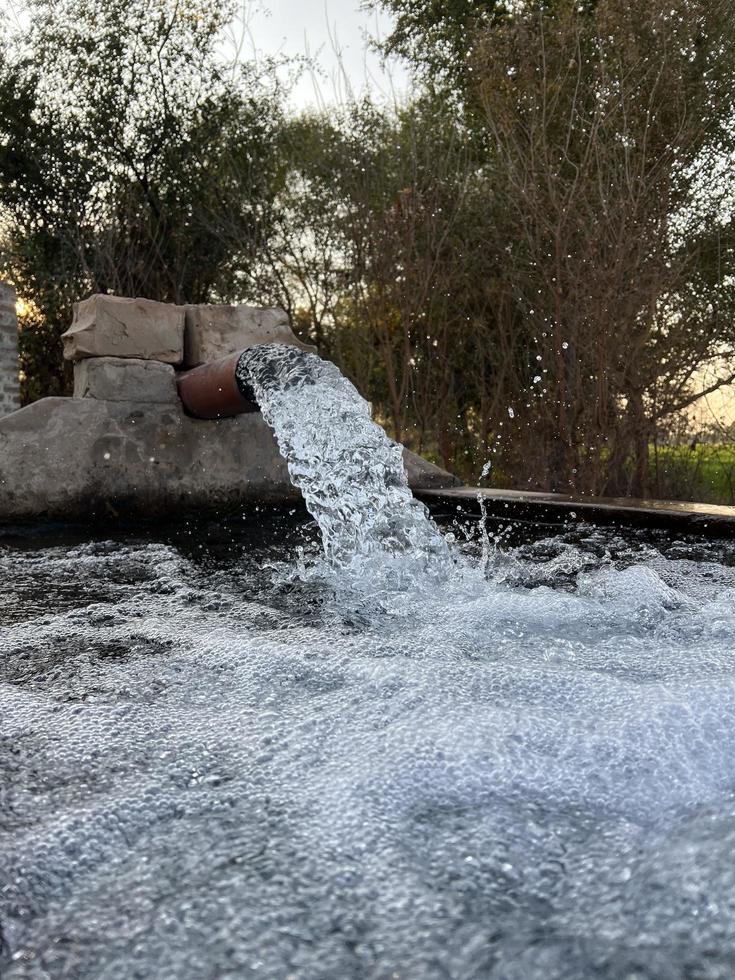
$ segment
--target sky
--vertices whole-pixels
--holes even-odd
[[[409,86],[406,68],[394,60],[387,69],[377,53],[370,49],[368,37],[381,38],[389,32],[392,20],[385,12],[366,11],[361,0],[236,0],[238,14],[224,43],[224,54],[229,58],[241,44],[240,58],[248,59],[255,55],[298,57],[311,59],[313,71],[304,70],[292,88],[291,101],[294,110],[340,102],[369,90],[373,96],[390,100],[405,93]],[[27,24],[28,16],[25,0],[0,0],[0,10],[9,16],[11,23]]]
[[[352,94],[358,96],[366,90],[389,100],[407,90],[408,81],[405,69],[395,62],[386,70],[378,54],[370,50],[367,36],[382,37],[390,30],[391,19],[387,14],[365,11],[359,0],[243,0],[242,12],[233,31],[245,40],[243,54],[258,52],[268,55],[306,56],[318,65],[316,71],[304,71],[294,87],[290,98],[295,109],[343,101]],[[247,30],[242,34],[243,23]]]

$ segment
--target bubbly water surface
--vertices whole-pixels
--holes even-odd
[[[393,588],[380,613],[356,618],[339,604],[328,580],[286,578],[281,572],[299,546],[307,566],[319,547],[316,528],[261,519],[248,533],[230,527],[151,537],[6,540],[0,551],[0,802],[0,975],[6,980],[53,978],[394,978],[731,978],[735,973],[735,557],[730,546],[620,538],[588,529],[492,552],[483,575],[477,542],[462,543],[451,577],[403,593]]]

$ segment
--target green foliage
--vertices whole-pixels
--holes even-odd
[[[694,443],[676,446],[649,446],[649,479],[655,495],[663,499],[676,499],[728,505],[735,505],[735,444],[698,444]]]
[[[18,340],[20,371],[20,387],[21,403],[25,405],[42,397],[67,395],[71,393],[73,379],[70,365],[63,362],[62,345],[59,333],[54,327],[53,323],[40,314],[37,310],[28,309],[19,316],[19,335]]]
[[[403,57],[431,88],[446,87],[466,93],[473,81],[468,76],[469,60],[478,34],[484,27],[496,25],[507,16],[511,4],[506,0],[375,0],[370,6],[379,6],[391,13],[395,19],[393,28],[383,44],[385,54],[397,54]]]

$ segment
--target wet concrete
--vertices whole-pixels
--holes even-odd
[[[552,493],[490,489],[463,486],[451,488],[430,488],[417,493],[435,512],[455,515],[480,515],[483,505],[488,519],[495,524],[511,521],[536,525],[545,524],[555,528],[583,522],[608,526],[661,528],[713,537],[735,537],[735,507],[676,501],[625,498],[583,497]]]

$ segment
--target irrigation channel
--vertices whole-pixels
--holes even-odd
[[[735,970],[735,557],[734,544],[587,528],[511,543],[491,540],[475,526],[435,522],[406,486],[399,449],[371,419],[369,407],[332,365],[290,348],[261,347],[245,354],[238,369],[272,428],[311,515],[261,512],[218,525],[202,521],[176,527],[5,529],[0,536],[0,974],[4,979],[257,978],[496,978],[500,980],[615,978],[732,978]]]

